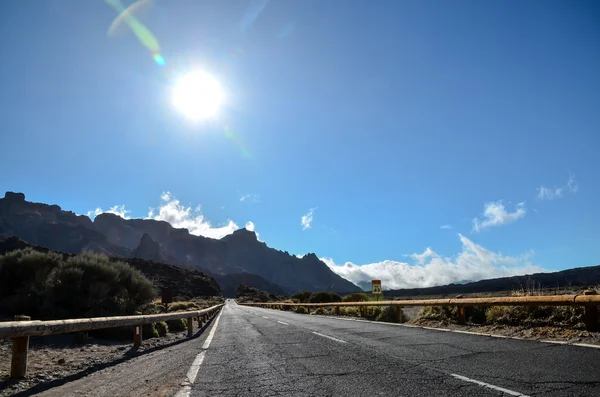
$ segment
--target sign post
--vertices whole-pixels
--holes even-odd
[[[382,293],[381,280],[372,280],[372,294],[376,296],[377,296],[377,300],[379,301],[379,296],[383,294]]]
[[[168,310],[168,304],[172,303],[172,290],[169,288],[162,288],[161,291],[161,303],[165,305],[165,312],[169,311]]]

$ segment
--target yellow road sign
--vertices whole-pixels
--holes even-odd
[[[372,294],[382,294],[381,280],[372,280]]]

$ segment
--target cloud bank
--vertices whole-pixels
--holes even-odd
[[[129,215],[130,211],[125,209],[125,205],[116,205],[105,211],[100,208],[100,207],[97,208],[93,211],[88,211],[86,214],[89,218],[93,220],[95,217],[103,213],[109,213],[117,215],[124,219],[130,219]]]
[[[225,225],[215,227],[207,220],[201,212],[201,207],[197,206],[195,209],[183,206],[170,192],[166,192],[161,195],[161,203],[157,209],[151,208],[146,219],[153,219],[167,222],[176,228],[186,228],[192,234],[217,239],[219,239],[239,229],[239,226],[231,220],[227,220]]]
[[[546,271],[530,262],[534,252],[529,252],[517,257],[507,256],[490,251],[459,234],[462,245],[462,251],[454,258],[442,257],[428,247],[423,253],[410,255],[416,263],[412,264],[388,260],[376,263],[367,264],[360,266],[350,262],[338,265],[330,258],[321,258],[332,271],[363,288],[370,288],[371,279],[380,279],[384,289],[392,289],[426,287],[453,283],[527,274]]]

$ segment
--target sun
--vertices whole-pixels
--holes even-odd
[[[192,120],[201,120],[214,118],[223,104],[225,97],[224,92],[220,84],[214,77],[207,73],[202,71],[195,71],[182,76],[175,84],[172,93],[172,103],[176,108]]]

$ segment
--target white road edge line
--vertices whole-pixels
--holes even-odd
[[[192,386],[196,379],[199,370],[204,360],[206,350],[203,350],[197,355],[192,364],[186,375],[186,379],[183,383],[181,388],[174,397],[189,397],[191,392]],[[214,323],[209,334],[202,347],[202,349],[207,349],[210,345],[218,325],[223,310],[221,310]]]
[[[337,342],[344,343],[348,343],[345,341],[340,339],[327,335],[314,331],[311,332],[314,334],[323,337],[333,340]]]
[[[284,325],[289,326],[289,324],[285,322],[281,321],[278,321],[276,322]]]
[[[595,345],[583,343],[573,343],[570,345],[582,347],[595,348],[597,349],[600,348],[600,346],[599,345]]]
[[[483,387],[491,389],[502,392],[509,395],[519,397],[531,397],[524,394],[497,386],[480,381],[463,376],[455,374],[449,374],[453,377],[464,381],[473,383]]]
[[[265,316],[261,316],[265,319],[269,319],[269,317]]]
[[[215,322],[209,334],[202,347],[204,349],[208,349],[211,343],[217,328],[223,310],[221,310],[215,321]]]

